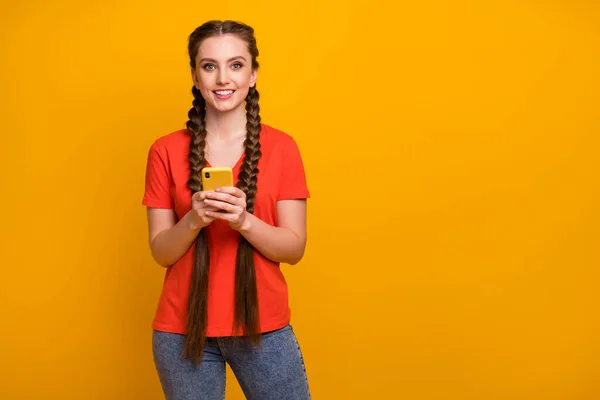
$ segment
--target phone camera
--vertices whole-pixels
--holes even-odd
[[[209,172],[205,172],[205,178],[209,179],[210,177],[210,173]]]

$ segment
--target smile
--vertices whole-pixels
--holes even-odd
[[[214,91],[212,92],[219,96],[229,96],[231,95],[236,91],[232,90],[217,90],[219,91]]]

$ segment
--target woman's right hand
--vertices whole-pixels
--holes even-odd
[[[191,209],[188,214],[190,219],[190,228],[193,230],[198,230],[203,228],[207,226],[214,221],[215,218],[206,215],[206,211],[218,211],[215,207],[209,206],[204,202],[207,192],[202,191],[200,192],[196,192],[192,197],[192,204]]]

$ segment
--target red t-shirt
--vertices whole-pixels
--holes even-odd
[[[269,224],[277,226],[276,201],[288,199],[301,199],[309,197],[304,168],[297,144],[291,136],[263,123],[260,138],[262,156],[258,163],[257,190],[254,215]],[[190,136],[186,130],[182,129],[159,138],[151,146],[148,154],[143,205],[156,208],[173,209],[180,220],[191,208],[191,192],[187,186],[189,175],[188,159]],[[227,221],[215,220],[206,229],[210,260],[207,320],[208,318],[207,336],[232,336],[241,334],[233,331],[234,305],[234,282],[237,250],[240,233],[229,227]],[[184,256],[166,270],[162,291],[152,326],[157,330],[185,334],[188,298],[192,270],[194,243]],[[261,331],[271,331],[285,326],[290,320],[287,285],[278,263],[271,261],[255,250],[254,257],[256,272]],[[235,184],[243,159],[243,155],[233,169]]]

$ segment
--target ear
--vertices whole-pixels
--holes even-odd
[[[197,75],[196,71],[192,68],[191,71],[192,78],[194,85],[197,89],[200,89]]]
[[[258,73],[258,70],[256,69],[254,69],[252,73],[250,83],[250,87],[254,87],[256,84],[257,77]]]

